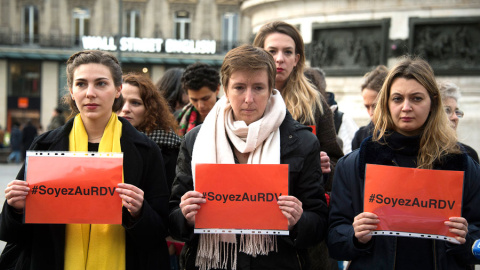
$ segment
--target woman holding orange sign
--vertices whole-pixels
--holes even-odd
[[[187,134],[181,148],[177,165],[177,176],[173,185],[170,203],[170,231],[175,238],[185,241],[185,269],[300,269],[308,266],[305,248],[322,240],[325,231],[327,210],[323,189],[321,185],[320,150],[318,141],[308,128],[295,121],[287,110],[281,95],[274,87],[276,68],[272,56],[265,50],[248,45],[243,45],[228,52],[221,69],[222,83],[225,89],[225,96],[218,101],[201,126],[195,128]],[[200,192],[194,191],[195,165],[200,163],[231,164],[289,164],[288,175],[289,195],[278,197],[278,207],[288,223],[289,236],[265,235],[224,234],[218,235],[193,235],[196,216],[202,205],[208,203]]]
[[[26,224],[22,221],[26,199],[30,189],[27,182],[23,181],[25,168],[23,167],[15,180],[9,183],[5,193],[6,201],[3,207],[0,222],[0,239],[9,242],[0,259],[0,268],[27,269],[169,269],[169,260],[165,238],[167,234],[167,207],[169,192],[166,182],[161,153],[155,143],[139,132],[126,120],[118,117],[114,112],[121,108],[122,72],[120,64],[114,56],[101,51],[82,51],[72,55],[67,62],[67,81],[69,93],[65,98],[75,116],[63,126],[40,136],[33,142],[30,150],[42,151],[123,152],[123,180],[115,189],[121,199],[122,224]],[[79,169],[72,164],[72,170]],[[95,211],[90,208],[84,211]]]
[[[335,259],[351,261],[349,269],[467,269],[469,264],[477,262],[472,254],[471,248],[474,241],[480,237],[480,212],[477,208],[480,203],[479,166],[465,153],[461,151],[454,132],[449,125],[443,106],[432,68],[424,60],[405,58],[391,69],[379,94],[379,98],[374,114],[373,121],[375,126],[374,135],[363,142],[359,149],[346,156],[338,162],[332,191],[328,241],[330,255]],[[378,236],[372,237],[371,233],[376,229],[380,221],[378,215],[363,211],[364,203],[364,189],[366,164],[373,164],[413,168],[456,171],[464,171],[463,201],[461,217],[451,217],[443,223],[454,236],[457,244],[418,235],[419,238],[395,236]]]

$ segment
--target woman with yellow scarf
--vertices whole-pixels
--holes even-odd
[[[75,116],[62,127],[41,135],[32,143],[31,150],[44,151],[73,151],[124,152],[123,171],[123,183],[118,184],[116,190],[122,200],[123,209],[122,218],[122,225],[97,224],[26,224],[22,222],[25,201],[29,188],[24,179],[24,166],[20,171],[16,180],[9,183],[5,192],[6,199],[0,220],[0,239],[9,242],[0,259],[0,267],[7,266],[18,269],[169,269],[168,253],[165,238],[167,234],[168,204],[169,191],[166,182],[162,156],[158,147],[144,135],[140,133],[125,120],[117,117],[114,112],[121,108],[122,73],[121,68],[116,58],[107,53],[99,51],[84,51],[73,54],[67,61],[67,81],[69,93],[65,98]]]

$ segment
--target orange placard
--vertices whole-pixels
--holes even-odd
[[[422,237],[457,242],[454,238],[455,235],[449,232],[449,227],[443,223],[451,217],[460,217],[461,214],[464,172],[457,171],[432,170],[367,164],[366,169],[364,201],[364,211],[375,213],[379,218],[380,222],[374,235],[397,235],[411,237]]]
[[[315,136],[316,134],[316,125],[310,125],[308,126],[312,128],[312,132]]]
[[[121,198],[115,191],[117,184],[122,182],[123,162],[123,153],[117,153],[38,152],[27,152],[26,170],[26,180],[29,184],[30,190],[26,199],[25,214],[25,223],[98,224],[121,224],[122,218],[122,209]]]
[[[271,234],[288,234],[288,221],[279,208],[277,198],[282,195],[288,195],[288,164],[196,164],[195,190],[203,193],[207,203],[202,204],[195,218],[195,233],[248,233]]]

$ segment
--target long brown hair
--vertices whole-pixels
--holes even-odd
[[[441,96],[435,79],[433,70],[425,60],[418,58],[405,57],[401,61],[390,70],[379,94],[377,105],[373,117],[375,125],[373,136],[373,141],[382,142],[382,137],[388,136],[388,132],[395,129],[395,125],[393,121],[389,107],[389,102],[391,87],[395,79],[400,78],[411,79],[415,80],[426,89],[431,100],[431,104],[430,113],[423,127],[423,132],[421,133],[420,148],[417,158],[417,168],[432,169],[434,161],[439,160],[444,156],[451,153],[460,153],[455,132],[451,127],[443,106]]]
[[[177,127],[177,123],[169,108],[168,102],[166,100],[157,89],[149,77],[139,74],[133,73],[129,73],[123,76],[123,83],[138,87],[140,96],[145,106],[145,111],[143,121],[136,128],[140,131],[147,133],[147,134],[156,129],[161,129],[167,131],[173,130],[176,131]]]
[[[302,123],[315,124],[315,113],[317,109],[323,114],[323,109],[321,101],[321,97],[319,93],[312,84],[308,81],[304,75],[305,61],[305,51],[303,39],[297,29],[290,24],[280,21],[276,21],[263,25],[257,34],[253,43],[254,46],[264,48],[266,38],[271,34],[275,33],[279,33],[287,35],[293,39],[295,44],[295,54],[299,54],[299,61],[292,71],[283,88],[284,89],[278,89],[285,101],[287,108],[292,115],[294,119]]]

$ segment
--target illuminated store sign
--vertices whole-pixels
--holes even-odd
[[[155,38],[142,38],[122,37],[120,40],[120,50],[126,52],[162,52],[171,53],[194,54],[215,54],[216,50],[216,42],[213,40],[186,40],[166,39],[166,40]],[[118,50],[113,37],[85,36],[82,38],[83,48],[93,50],[100,49],[98,50],[114,51]]]

